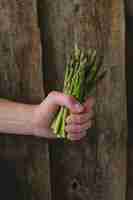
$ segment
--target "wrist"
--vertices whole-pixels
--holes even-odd
[[[32,105],[31,112],[31,121],[30,119],[31,131],[33,136],[37,136],[39,132],[39,123],[37,119],[39,118],[37,118],[37,114],[38,106],[40,105],[34,105],[33,107]]]

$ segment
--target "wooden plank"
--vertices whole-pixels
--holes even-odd
[[[99,96],[98,109],[98,123],[100,128],[104,129],[98,142],[98,154],[99,160],[98,164],[102,170],[103,174],[102,182],[104,191],[103,199],[120,199],[124,200],[126,197],[126,150],[127,120],[126,99],[125,60],[125,24],[124,1],[112,1],[112,5],[110,5],[111,14],[110,19],[110,27],[111,25],[110,34],[108,40],[108,47],[107,51],[105,55],[105,62],[104,64],[110,68],[107,78],[101,87],[101,91],[98,92]],[[101,183],[101,180],[98,181]]]
[[[104,54],[104,61],[103,68],[108,68],[108,73],[105,79],[100,86],[97,87],[96,97],[97,101],[96,108],[96,120],[95,127],[91,130],[88,131],[88,136],[79,142],[72,142],[57,141],[51,146],[52,192],[52,196],[54,200],[60,199],[67,200],[75,199],[86,200],[125,200],[126,188],[126,140],[127,128],[126,105],[125,60],[125,48],[124,44],[125,32],[124,7],[124,1],[118,0],[119,1],[113,0],[108,1],[104,0],[95,1],[79,0],[64,0],[60,1],[45,0],[43,1],[39,1],[40,24],[41,28],[44,53],[45,54],[44,61],[45,79],[49,84],[47,90],[55,89],[55,84],[57,89],[61,88],[64,74],[64,69],[68,55],[74,44],[76,41],[82,48],[95,47],[99,52],[99,54]]]
[[[0,96],[3,98],[7,98],[16,101],[27,103],[40,103],[44,97],[43,83],[41,59],[41,51],[40,34],[37,22],[37,13],[36,0],[29,0],[25,1],[21,0],[17,1],[13,0],[0,0]],[[21,136],[7,136],[0,134],[0,158],[1,162],[0,169],[0,184],[1,186],[0,195],[4,193],[3,199],[7,199],[6,194],[10,199],[29,200],[37,200],[46,199],[50,200],[50,190],[49,167],[49,158],[47,141],[43,139],[38,139],[33,137]],[[10,190],[11,185],[14,190]],[[3,186],[3,182],[6,184]]]
[[[133,61],[132,57],[133,45],[132,37],[133,31],[133,3],[131,0],[127,0],[126,3],[126,28],[127,26],[126,33],[126,63],[127,69],[126,67],[127,77],[127,82],[128,106],[128,144],[128,161],[127,180],[127,200],[131,200],[133,196],[133,158],[133,147],[132,143],[133,139],[133,126],[132,119],[133,105],[133,101],[132,82],[132,71]]]

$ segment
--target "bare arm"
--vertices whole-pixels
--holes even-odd
[[[10,133],[28,135],[33,135],[33,130],[34,132],[32,120],[33,116],[34,110],[36,106],[13,102],[8,100],[2,99],[0,99],[0,132],[5,133]]]
[[[5,133],[23,135],[33,135],[39,137],[54,138],[56,137],[51,128],[50,127],[52,121],[56,112],[57,112],[59,106],[64,106],[68,107],[71,112],[71,113],[66,122],[66,130],[70,135],[70,139],[74,140],[78,140],[86,135],[86,130],[91,127],[91,119],[93,114],[92,109],[94,103],[94,99],[89,97],[89,98],[84,104],[84,105],[79,104],[76,99],[73,98],[75,97],[65,95],[65,94],[58,92],[54,91],[56,92],[51,92],[40,104],[36,105],[31,105],[20,103],[15,102],[3,99],[0,99],[0,133]]]

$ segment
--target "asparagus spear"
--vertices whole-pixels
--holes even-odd
[[[82,103],[89,94],[91,94],[95,87],[98,81],[99,82],[104,77],[106,73],[105,71],[99,75],[99,72],[101,68],[103,58],[101,57],[98,62],[97,59],[97,55],[96,50],[89,49],[87,52],[81,50],[76,44],[71,55],[70,60],[67,64],[65,74],[63,91],[65,94],[74,96],[76,99]],[[54,120],[52,124],[52,127],[55,134],[59,137],[63,138],[67,138],[67,134],[65,132],[65,122],[66,118],[69,113],[69,111],[66,107],[61,107]]]

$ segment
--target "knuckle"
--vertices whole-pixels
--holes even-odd
[[[69,103],[74,103],[75,102],[75,98],[72,96],[68,95],[67,97],[66,95],[66,101]]]
[[[79,125],[70,125],[72,126],[68,126],[68,130],[73,133],[76,134],[76,133],[80,133],[81,131],[81,126]]]
[[[75,131],[78,133],[80,133],[82,130],[82,125],[78,124],[80,125],[76,125],[75,127]]]
[[[86,131],[89,127],[90,129],[90,122],[83,124],[82,129],[82,131]]]
[[[58,92],[54,90],[52,91],[47,95],[50,97],[52,97],[58,94]]]
[[[83,121],[83,117],[81,115],[77,115],[77,119],[76,119],[78,123],[81,123]]]
[[[77,125],[73,124],[69,125],[66,126],[66,131],[68,132],[72,132],[70,133],[76,134],[77,133],[83,135],[81,134],[89,128],[91,128],[92,124],[91,119],[88,123],[80,124],[75,124]]]
[[[79,124],[83,122],[83,117],[84,119],[83,115],[79,114],[80,115],[76,114],[78,115],[74,115],[73,119],[74,118],[75,123],[79,123]]]

